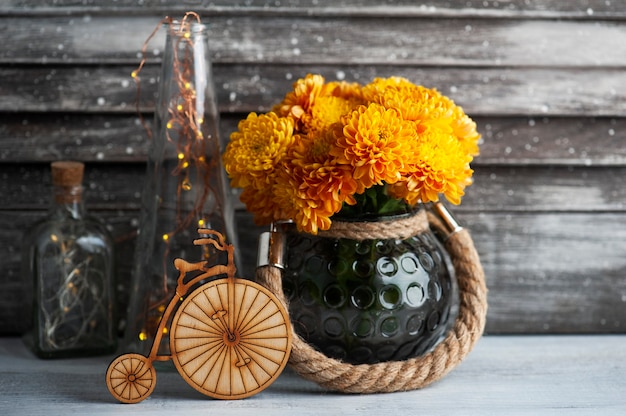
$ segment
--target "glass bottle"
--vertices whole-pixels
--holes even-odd
[[[208,267],[217,264],[226,264],[227,259],[211,248],[195,246],[193,240],[199,238],[198,228],[207,228],[220,232],[237,249],[234,218],[226,175],[221,162],[218,134],[218,112],[212,77],[206,27],[202,23],[185,20],[164,25],[167,33],[162,62],[151,145],[147,163],[147,171],[139,225],[124,343],[124,350],[147,355],[152,345],[159,322],[167,304],[174,294],[179,273],[174,267],[174,258],[181,258],[192,262],[205,261]],[[159,336],[161,353],[165,354],[169,352],[168,324]],[[235,253],[235,262],[240,257]]]
[[[113,277],[113,241],[103,223],[87,215],[83,202],[83,191],[82,182],[84,166],[81,162],[61,161],[52,163],[53,196],[51,209],[48,216],[34,226],[25,236],[23,258],[25,278],[31,279],[33,292],[32,315],[32,330],[27,336],[27,342],[38,357],[45,358],[59,358],[113,353],[117,345]]]

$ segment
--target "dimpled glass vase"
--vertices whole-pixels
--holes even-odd
[[[348,236],[319,234],[314,235],[298,232],[292,223],[282,223],[275,226],[284,243],[283,289],[289,304],[290,317],[297,333],[308,343],[328,356],[353,364],[372,363],[403,360],[426,353],[445,335],[449,323],[454,321],[454,311],[458,301],[453,268],[448,255],[437,237],[428,227],[411,236],[354,239]],[[370,218],[367,222],[373,222],[380,226],[400,220],[405,221],[416,215],[425,215],[421,208],[418,213]],[[360,222],[352,224],[361,229],[368,224]]]

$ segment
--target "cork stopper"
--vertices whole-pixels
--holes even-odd
[[[82,196],[82,183],[84,168],[83,162],[65,161],[58,161],[51,164],[52,177],[52,181],[55,188],[54,200],[59,204],[80,203]]]
[[[55,186],[68,187],[80,186],[82,183],[84,169],[84,165],[82,162],[66,161],[58,161],[51,164],[52,174],[52,181]]]

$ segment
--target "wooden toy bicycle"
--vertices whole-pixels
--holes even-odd
[[[110,393],[122,403],[137,403],[145,399],[153,392],[156,382],[156,373],[152,362],[172,360],[178,372],[189,385],[205,395],[219,399],[239,399],[251,396],[265,389],[279,376],[288,361],[291,345],[291,331],[287,312],[272,292],[264,287],[251,281],[235,277],[234,246],[225,243],[223,234],[207,229],[198,229],[199,234],[216,237],[193,240],[195,245],[211,245],[227,254],[229,264],[206,267],[205,262],[192,263],[177,258],[173,264],[180,273],[177,282],[176,293],[167,306],[156,333],[148,357],[134,353],[123,354],[112,361],[107,370],[106,381]],[[170,354],[160,355],[158,349],[164,329],[174,312],[169,329],[170,339]],[[206,279],[221,275],[226,277],[198,284]],[[201,272],[196,276],[186,279],[188,272]]]

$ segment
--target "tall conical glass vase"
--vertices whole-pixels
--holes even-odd
[[[224,234],[229,242],[237,247],[233,211],[225,172],[221,163],[218,135],[218,113],[212,77],[206,29],[203,23],[184,21],[164,24],[167,34],[163,60],[143,198],[126,325],[124,345],[127,351],[148,354],[165,307],[174,294],[179,273],[174,267],[174,258],[181,258],[193,262],[204,261],[209,267],[215,264],[226,264],[226,259],[204,246],[194,246],[193,240],[199,238],[198,228],[209,228]],[[169,353],[169,339],[166,326],[160,340],[159,352]]]

